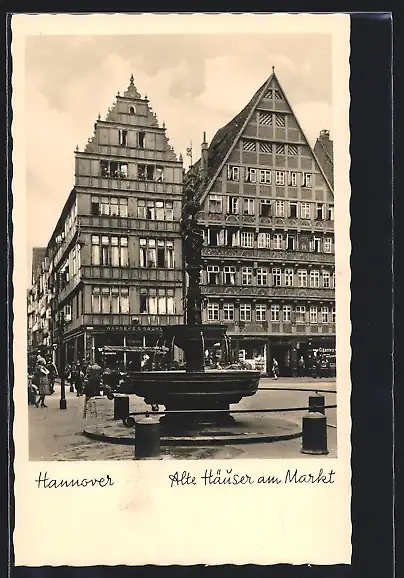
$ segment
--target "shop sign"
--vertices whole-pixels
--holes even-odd
[[[154,333],[161,333],[161,328],[157,326],[130,326],[126,325],[122,326],[116,325],[111,325],[105,326],[87,328],[87,330],[98,332],[117,332],[140,333],[151,332]]]

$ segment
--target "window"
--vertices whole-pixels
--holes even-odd
[[[99,236],[92,236],[91,239],[91,259],[92,265],[99,265],[100,263],[100,240]]]
[[[217,303],[213,303],[209,302],[207,306],[207,309],[208,321],[218,321],[219,319],[219,304]]]
[[[171,240],[163,240],[159,239],[156,244],[156,239],[143,239],[145,238],[139,240],[139,247],[140,251],[139,258],[139,266],[146,268],[166,268],[171,269],[175,267],[174,258],[174,242]]]
[[[257,179],[257,169],[248,167],[246,167],[245,172],[245,181],[248,182],[252,183],[256,183]]]
[[[227,285],[235,285],[236,281],[235,282],[236,272],[236,268],[233,266],[225,266],[223,270],[224,274],[224,284]]]
[[[329,310],[328,307],[321,307],[321,323],[328,323]]]
[[[289,216],[292,218],[297,218],[298,215],[297,210],[297,203],[295,202],[289,202]]]
[[[321,252],[321,238],[319,237],[313,237],[312,241],[311,242],[311,250],[315,252]]]
[[[91,215],[96,216],[98,216],[100,213],[100,204],[99,197],[97,196],[92,196],[91,199]]]
[[[156,220],[164,220],[164,202],[162,201],[156,201],[155,204],[155,216]]]
[[[316,219],[319,220],[323,220],[324,216],[324,204],[322,203],[317,203],[316,206]]]
[[[254,209],[254,199],[247,198],[243,198],[243,214],[246,215],[254,215],[255,210]]]
[[[298,269],[297,271],[298,287],[307,287],[307,270],[303,269]]]
[[[295,236],[293,235],[289,235],[288,233],[287,238],[287,250],[289,251],[293,251],[296,249],[297,245],[297,241]]]
[[[103,196],[99,197],[94,195],[91,199],[91,214],[94,215],[116,216],[127,217],[128,215],[128,198],[105,197]]]
[[[98,287],[93,287],[92,292],[92,313],[96,314],[101,312],[101,295],[100,288]]]
[[[271,183],[271,171],[269,170],[263,170],[263,169],[259,171],[260,173],[260,183],[270,185]]]
[[[140,305],[139,310],[141,314],[148,313],[152,315],[163,314],[175,314],[175,296],[174,289],[141,289],[140,298]]]
[[[162,182],[164,179],[164,167],[160,166],[156,166],[155,169],[154,176],[154,180],[156,180],[158,182]]]
[[[332,275],[332,288],[335,288],[335,270]]]
[[[216,227],[210,227],[208,230],[208,245],[211,246],[225,246],[226,242],[227,232],[225,229],[223,229]]]
[[[290,186],[295,187],[297,186],[297,177],[298,173],[294,172],[290,172],[289,175],[289,182]]]
[[[320,285],[320,279],[319,270],[311,270],[309,275],[310,285],[311,288],[318,288]]]
[[[283,234],[274,234],[273,237],[273,249],[282,249]]]
[[[233,321],[234,319],[234,304],[228,303],[224,303],[223,306],[223,317],[224,321]]]
[[[220,284],[219,271],[219,266],[214,265],[210,265],[208,266],[207,267],[207,283],[210,285],[218,285]]]
[[[258,322],[262,322],[266,321],[267,309],[267,308],[265,304],[257,304],[255,308],[256,314],[256,321]]]
[[[285,173],[282,171],[276,171],[275,176],[276,185],[284,185],[285,183]]]
[[[268,199],[261,199],[260,202],[260,216],[264,217],[268,217],[267,218],[271,216],[271,201]]]
[[[135,108],[134,106],[130,106],[129,109],[129,114],[135,114]]]
[[[277,114],[275,115],[276,119],[276,126],[279,127],[285,127],[285,115],[281,114]]]
[[[283,322],[291,322],[291,306],[289,305],[284,305],[283,308]]]
[[[129,301],[129,288],[123,287],[122,288],[116,287],[92,287],[92,313],[97,314],[101,313],[106,314],[126,314],[130,312]]]
[[[222,213],[222,197],[221,195],[211,194],[209,196],[208,211],[211,213]]]
[[[327,271],[323,271],[322,276],[323,284],[323,288],[330,288],[330,273]]]
[[[298,154],[298,147],[295,145],[290,145],[289,143],[288,148],[288,155],[291,156],[297,156]]]
[[[137,133],[137,147],[140,148],[145,148],[145,132],[141,131]]]
[[[141,219],[145,219],[147,218],[146,215],[147,214],[146,209],[146,201],[143,199],[138,199],[137,202],[137,217]]]
[[[238,214],[239,212],[239,198],[237,197],[228,197],[228,209],[227,209],[229,214]]]
[[[280,320],[280,307],[281,306],[272,304],[271,306],[270,313],[270,320],[273,322],[279,322]]]
[[[137,204],[137,217],[142,219],[155,220],[173,220],[173,201],[158,201],[150,200],[138,199]]]
[[[239,179],[239,174],[240,170],[238,166],[233,166],[229,165],[228,168],[228,172],[227,176],[228,180],[233,181],[238,181]]]
[[[285,145],[281,144],[276,144],[276,154],[279,155],[284,155],[285,153]]]
[[[240,321],[251,321],[251,305],[249,304],[241,304],[240,307]]]
[[[305,173],[303,176],[303,186],[307,188],[312,187],[312,174],[310,173]]]
[[[314,324],[317,323],[318,319],[318,314],[317,307],[315,306],[311,306],[310,309],[310,323]]]
[[[146,180],[150,181],[154,180],[155,174],[155,166],[150,164],[139,164],[138,167],[138,179],[141,180]]]
[[[331,253],[332,251],[332,238],[330,237],[325,237],[324,240],[324,252],[327,253]]]
[[[100,236],[92,236],[91,242],[92,246],[92,265],[101,265],[106,266],[111,265],[115,267],[128,267],[128,237],[117,237],[101,236],[101,252],[100,249]]]
[[[128,174],[128,164],[123,162],[100,160],[100,173],[101,177],[110,178],[127,178]]]
[[[290,268],[286,268],[284,272],[285,282],[285,286],[290,287],[294,286],[293,285],[294,270]]]
[[[241,271],[242,275],[241,274],[242,285],[252,285],[252,267],[242,267]]]
[[[119,145],[122,146],[127,146],[127,137],[128,131],[123,129],[119,129]]]
[[[273,268],[272,271],[272,282],[273,286],[281,286],[282,282],[281,268]]]
[[[266,248],[270,249],[271,245],[270,244],[271,238],[270,233],[258,233],[258,238],[257,236],[258,242],[258,248]]]
[[[255,152],[256,150],[256,145],[255,141],[245,140],[244,139],[242,143],[243,151]]]
[[[174,217],[173,212],[173,201],[165,201],[164,204],[164,219],[168,221],[172,221]]]
[[[299,323],[305,323],[305,312],[306,310],[305,306],[296,306],[295,308],[296,318],[296,322]]]
[[[335,307],[332,307],[331,314],[331,321],[333,324],[336,323],[336,311]]]
[[[279,217],[284,217],[285,215],[285,205],[284,201],[277,200],[275,203],[276,212],[276,216]]]
[[[241,247],[246,248],[253,248],[254,246],[254,233],[250,232],[241,232]]]
[[[302,219],[310,219],[311,217],[311,207],[310,203],[300,203],[300,215]]]
[[[272,125],[272,113],[266,112],[260,112],[259,115],[259,124],[270,126]],[[265,143],[259,143],[262,144],[267,144]],[[262,151],[265,152],[267,151]]]
[[[265,286],[268,285],[268,269],[265,267],[258,267],[257,270],[257,285],[261,286]]]
[[[328,205],[327,214],[327,220],[334,220],[334,206],[332,205]]]

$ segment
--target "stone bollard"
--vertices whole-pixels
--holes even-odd
[[[324,455],[328,454],[327,439],[327,420],[326,416],[319,412],[310,411],[310,413],[302,418],[302,444],[301,453],[307,454]]]
[[[135,459],[158,459],[161,457],[160,438],[160,416],[145,416],[136,420],[135,431]]]
[[[325,415],[325,397],[316,391],[315,394],[309,396],[309,412],[317,412],[321,413]]]
[[[129,396],[120,394],[114,395],[114,415],[113,420],[122,420],[129,415]]]

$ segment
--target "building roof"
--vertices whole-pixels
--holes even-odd
[[[315,153],[310,146],[308,141],[276,76],[273,68],[273,72],[271,75],[256,92],[246,106],[228,123],[217,131],[208,148],[208,160],[207,173],[204,179],[199,179],[196,194],[196,200],[202,202],[211,187],[218,176],[226,161],[238,141],[265,92],[266,88],[275,80],[282,93],[291,113],[294,117],[298,127],[313,155],[328,185],[333,193],[333,184],[324,168],[317,158]],[[201,166],[201,159],[199,159],[189,170],[185,177],[185,185],[188,178],[195,176],[200,172]]]
[[[332,185],[334,185],[333,154],[333,142],[330,138],[330,132],[327,130],[322,130],[319,136],[316,141],[314,148],[314,151],[323,170],[327,176]]]

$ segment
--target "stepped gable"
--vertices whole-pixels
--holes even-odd
[[[109,108],[104,120],[106,122],[119,122],[118,113],[118,102],[120,99],[133,101],[134,105],[142,103],[144,105],[146,102],[147,118],[147,126],[159,129],[165,133],[165,149],[167,156],[165,160],[178,161],[177,157],[172,146],[169,143],[169,139],[166,133],[166,128],[164,122],[160,125],[156,115],[149,103],[147,95],[143,98],[137,89],[134,83],[134,78],[132,73],[129,84],[126,90],[121,96],[119,90],[116,99],[110,108]],[[94,133],[88,140],[84,148],[84,152],[94,153],[98,153],[98,137],[97,130],[100,122],[102,123],[101,115],[99,113],[97,120],[94,124]],[[139,124],[139,128],[145,125]]]
[[[309,143],[285,94],[274,71],[271,75],[256,92],[246,107],[227,124],[218,130],[211,142],[208,148],[208,158],[207,177],[200,183],[197,198],[201,204],[206,197],[231,153],[241,138],[255,110],[259,109],[259,106],[267,88],[275,89],[280,91],[287,107],[278,110],[278,112],[291,114],[294,118],[298,129],[303,139],[303,144],[309,147],[318,169],[322,175],[329,189],[331,194],[333,194],[333,189],[332,182],[319,161]],[[187,172],[186,179],[200,170],[200,160]],[[277,139],[271,139],[274,143]]]

